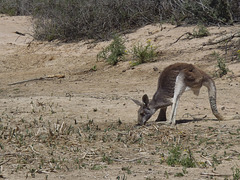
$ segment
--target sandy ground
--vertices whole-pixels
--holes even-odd
[[[155,62],[143,64],[133,68],[130,66],[131,56],[114,67],[103,61],[96,61],[96,55],[111,42],[102,42],[98,43],[83,41],[75,43],[47,42],[32,41],[32,25],[30,17],[11,17],[0,15],[0,21],[0,156],[0,179],[109,179],[222,179],[227,178],[232,179],[238,175],[240,152],[240,107],[239,103],[240,95],[240,61],[236,55],[240,47],[236,37],[229,43],[219,43],[215,45],[204,45],[211,40],[218,40],[239,31],[240,25],[221,27],[208,27],[211,36],[200,38],[187,38],[187,34],[175,42],[179,37],[187,32],[193,32],[195,26],[176,27],[170,24],[156,25],[149,25],[123,37],[126,41],[126,46],[129,50],[138,43],[146,44],[149,40],[160,54]],[[145,92],[151,97],[156,90],[158,76],[165,67],[176,62],[183,62],[192,63],[213,75],[217,68],[217,57],[211,54],[218,53],[227,60],[227,65],[230,71],[227,75],[221,78],[216,78],[218,110],[227,120],[218,122],[211,112],[208,101],[207,90],[203,87],[199,96],[194,96],[192,92],[187,92],[182,96],[177,113],[178,124],[174,127],[157,124],[154,120],[157,114],[149,120],[146,126],[136,126],[137,112],[138,107],[132,102],[131,98],[140,99]],[[171,166],[167,164],[167,159],[170,155],[170,148],[179,145],[184,152],[190,151],[197,166],[185,170],[182,165]],[[49,78],[42,80],[35,80],[14,85],[9,84],[21,81],[62,74],[65,78]],[[25,36],[19,36],[16,32],[25,33]],[[91,70],[95,65],[96,71]]]

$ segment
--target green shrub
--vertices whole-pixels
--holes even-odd
[[[229,71],[229,70],[226,64],[225,59],[218,54],[219,53],[214,52],[213,55],[214,56],[216,56],[217,62],[217,69],[215,73],[216,78],[217,77],[221,77],[220,78],[227,74]]]
[[[98,52],[97,59],[103,58],[102,59],[106,60],[109,64],[114,65],[115,65],[121,60],[123,60],[124,56],[126,53],[126,48],[124,44],[124,40],[119,36],[115,35],[111,44],[105,48],[99,53]]]
[[[169,150],[169,154],[170,153],[167,159],[167,164],[173,167],[178,164],[180,164],[180,160],[182,152],[181,151],[180,147],[178,146],[176,146]]]
[[[157,56],[156,48],[155,48],[151,45],[151,41],[150,40],[146,43],[148,44],[144,46],[143,45],[139,43],[138,45],[134,45],[133,49],[131,51],[133,58],[133,62],[130,62],[131,67],[132,66],[135,66],[140,64],[148,62],[153,59],[153,58]]]
[[[108,156],[107,156],[104,154],[102,158],[102,161],[107,163],[108,164],[112,164],[113,162],[113,160]]]
[[[240,180],[240,172],[239,168],[231,168],[233,173],[233,180]]]
[[[210,34],[208,30],[205,26],[200,24],[201,25],[196,26],[198,27],[194,29],[192,35],[193,33],[193,37],[197,38],[206,37],[204,36],[209,36]]]
[[[167,159],[167,164],[173,167],[177,165],[182,165],[184,167],[188,168],[195,167],[196,165],[196,164],[192,155],[191,151],[189,150],[184,151],[187,153],[183,153],[183,152],[180,147],[181,146],[176,146],[174,147],[173,148],[169,150],[169,155]]]
[[[237,53],[237,57],[240,62],[240,50],[238,50]]]

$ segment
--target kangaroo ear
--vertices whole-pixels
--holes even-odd
[[[139,106],[142,106],[143,104],[143,103],[137,100],[133,99],[131,100]]]
[[[149,103],[149,99],[146,93],[144,96],[143,94],[142,101],[145,103],[146,107]]]

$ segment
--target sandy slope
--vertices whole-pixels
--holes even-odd
[[[186,132],[188,137],[199,131],[206,132],[206,136],[210,136],[206,129],[211,126],[227,133],[231,128],[237,131],[240,127],[239,119],[240,107],[239,103],[240,95],[240,63],[234,59],[230,62],[231,50],[226,51],[222,44],[212,45],[203,45],[211,40],[220,39],[229,34],[239,31],[240,25],[224,27],[209,27],[210,36],[196,39],[187,39],[187,36],[182,37],[178,42],[174,43],[180,36],[187,32],[193,32],[194,26],[178,27],[169,24],[157,25],[150,25],[140,29],[133,33],[125,35],[127,49],[138,43],[146,44],[149,39],[159,53],[159,58],[156,62],[140,65],[132,69],[127,60],[113,67],[102,61],[96,61],[96,55],[102,48],[107,46],[110,42],[93,43],[84,41],[76,43],[44,42],[32,41],[31,35],[20,36],[13,32],[32,33],[31,19],[27,17],[11,17],[0,15],[0,108],[2,115],[0,123],[11,127],[22,126],[21,122],[24,118],[24,123],[31,123],[37,118],[41,117],[53,124],[59,121],[69,124],[76,122],[81,124],[86,123],[91,119],[100,126],[107,126],[112,123],[120,121],[133,127],[136,122],[136,114],[137,108],[130,98],[140,99],[143,94],[147,93],[151,97],[155,91],[158,77],[163,68],[175,62],[186,62],[195,64],[212,75],[216,69],[216,58],[210,55],[215,51],[227,58],[227,65],[234,75],[229,75],[215,80],[218,91],[218,103],[219,111],[227,118],[225,122],[210,121],[215,118],[211,113],[209,106],[206,89],[203,88],[200,95],[196,97],[189,91],[182,96],[176,119],[183,120],[189,120],[189,122],[178,124],[176,131],[170,127],[166,127],[149,122],[150,126],[133,129],[134,133],[144,131],[150,133],[156,127],[162,131],[181,132]],[[135,145],[129,145],[119,151],[130,159],[145,155],[147,163],[121,162],[116,162],[103,169],[94,171],[89,168],[77,170],[62,169],[54,173],[44,174],[36,173],[36,179],[42,179],[47,176],[51,179],[116,179],[117,176],[125,174],[121,168],[127,166],[131,167],[132,174],[127,174],[128,179],[163,179],[167,177],[165,172],[169,173],[169,179],[174,179],[174,174],[182,170],[182,167],[170,167],[165,164],[149,163],[151,159],[160,159],[160,154],[155,155],[148,152],[154,145],[150,139],[146,144],[150,148],[142,147],[134,157]],[[1,155],[0,161],[9,160],[3,167],[2,174],[6,179],[24,178],[34,164],[29,164],[17,173],[14,171],[18,163],[15,157],[9,157]],[[204,179],[207,177],[200,174],[204,172],[210,172],[215,168],[211,166],[207,168],[189,168],[187,173],[182,179]],[[225,161],[217,167],[216,172],[223,174],[232,174],[231,167],[240,165],[237,158],[233,158],[231,162]],[[56,74],[66,75],[63,79],[37,80],[10,86],[8,84],[34,78],[38,78]],[[1,154],[11,151],[17,151],[21,152],[32,151],[28,149],[15,149],[7,142],[3,141],[4,149],[0,149]],[[231,151],[239,152],[238,139],[236,136]],[[101,143],[96,142],[95,146],[81,144],[85,149],[101,147]],[[193,118],[201,119],[203,116],[208,121],[190,122]],[[107,145],[102,148],[102,153],[108,153]],[[216,155],[224,150],[214,149]],[[91,68],[96,65],[98,71],[91,71]],[[43,149],[38,149],[39,152],[44,153],[45,145]],[[113,143],[112,146],[119,146]],[[154,71],[155,66],[158,70]]]

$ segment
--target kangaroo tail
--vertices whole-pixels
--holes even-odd
[[[212,111],[215,117],[219,120],[224,120],[224,119],[220,113],[218,112],[216,102],[216,87],[214,82],[210,77],[208,78],[207,79],[206,83],[205,81],[203,85],[205,85],[208,89],[209,100],[211,108]]]

